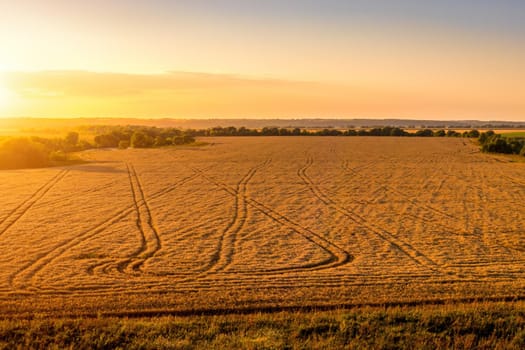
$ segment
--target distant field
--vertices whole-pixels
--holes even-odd
[[[524,133],[525,131],[525,129],[522,129],[518,128],[516,129],[491,129],[495,132],[499,134],[516,133]]]
[[[525,131],[521,131],[523,132],[506,132],[502,134],[505,137],[525,137]]]
[[[298,307],[319,308],[388,303],[429,304],[450,300],[523,298],[525,283],[525,165],[483,154],[468,140],[452,138],[225,137],[206,139],[207,146],[140,150],[91,150],[83,155],[93,163],[69,167],[0,172],[0,239],[3,249],[0,259],[0,314],[4,316],[46,315],[135,315],[225,313],[235,310],[250,312]]]
[[[492,128],[474,128],[476,127],[470,128],[455,128],[451,127],[453,128],[446,128],[443,130],[453,130],[459,133],[467,132],[473,129],[475,129],[481,132],[484,132],[490,130],[494,131],[494,132],[499,134],[516,133],[525,133],[525,129],[521,128],[506,129]],[[406,129],[403,129],[411,133],[414,133],[422,129],[420,128],[410,128]],[[444,128],[429,128],[433,130],[439,130]]]

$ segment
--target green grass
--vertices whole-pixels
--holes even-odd
[[[502,135],[503,137],[512,138],[525,138],[525,131],[520,131],[522,132],[515,132],[503,133]]]
[[[476,304],[383,308],[366,308],[353,310],[300,313],[286,312],[267,314],[147,318],[128,319],[124,318],[0,320],[0,348],[11,349],[49,348],[64,349],[114,349],[336,349],[427,349],[444,348],[467,349],[525,349],[525,303],[515,303]]]

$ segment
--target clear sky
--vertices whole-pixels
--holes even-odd
[[[236,117],[271,117],[290,118],[309,117],[525,120],[525,1],[521,0],[244,0],[197,0],[179,1],[157,0],[101,0],[81,1],[59,0],[0,0],[0,116],[75,117],[179,117],[183,118]]]

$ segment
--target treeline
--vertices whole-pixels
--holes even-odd
[[[69,160],[68,153],[77,150],[83,149],[85,145],[79,142],[79,138],[78,133],[70,133],[64,138],[56,138],[52,139],[39,137],[18,137],[8,138],[0,144],[0,169],[8,169],[31,168],[45,167]]]
[[[299,128],[288,128],[266,127],[259,129],[251,129],[243,127],[236,128],[232,126],[230,127],[216,127],[203,130],[190,130],[194,136],[387,136],[410,137],[464,137],[477,138],[481,134],[476,130],[471,130],[460,133],[453,130],[446,130],[442,129],[438,130],[426,129],[422,129],[418,130],[414,133],[409,132],[401,128],[395,127],[382,127],[367,129],[334,129],[328,128],[317,130],[311,130]]]
[[[481,133],[476,130],[469,130],[462,133],[451,130],[443,130],[421,129],[412,133],[397,127],[383,127],[367,129],[339,129],[327,128],[316,130],[312,130],[301,128],[289,128],[267,127],[260,129],[252,129],[244,127],[216,127],[205,129],[185,129],[132,126],[85,126],[78,129],[87,133],[97,135],[94,139],[93,147],[117,147],[124,148],[131,147],[138,148],[157,147],[174,144],[175,145],[193,143],[196,137],[213,136],[217,137],[228,136],[388,136],[411,137],[462,137],[477,138]]]
[[[503,137],[501,134],[497,134],[493,131],[488,131],[480,134],[478,140],[481,146],[481,150],[484,152],[494,153],[511,154],[517,154],[525,156],[525,138],[520,137],[516,138]]]
[[[139,126],[94,126],[92,127],[84,127],[88,132],[97,134],[94,138],[94,147],[111,148],[117,147],[123,149],[130,147],[135,148],[144,148],[159,147],[171,145],[177,145],[190,144],[195,142],[196,130],[182,130],[174,128],[141,127]]]
[[[205,129],[185,129],[148,127],[128,126],[123,127],[105,126],[87,126],[80,129],[92,134],[96,134],[95,141],[95,147],[118,147],[120,141],[124,141],[124,146],[139,147],[154,147],[172,144],[193,143],[195,137],[217,136],[387,136],[410,137],[462,137],[477,138],[481,133],[477,130],[470,130],[462,132],[442,129],[437,130],[427,129],[420,129],[413,133],[397,127],[382,127],[367,129],[341,129],[327,128],[316,130],[312,130],[301,128],[290,128],[264,127],[260,129],[254,129],[243,127],[216,127]],[[145,134],[146,141],[133,145],[133,133]],[[142,134],[138,139],[142,141]],[[131,142],[128,146],[125,141]]]
[[[44,167],[71,161],[71,153],[94,148],[148,148],[175,145],[191,144],[195,142],[195,137],[202,136],[400,136],[407,137],[411,136],[422,137],[479,137],[480,133],[476,130],[466,131],[462,133],[452,131],[424,129],[411,133],[397,127],[387,127],[367,129],[330,129],[312,130],[297,128],[288,128],[266,127],[259,129],[251,129],[243,127],[216,127],[205,129],[189,129],[165,128],[138,126],[95,126],[81,126],[78,130],[84,134],[95,135],[91,141],[80,139],[79,132],[70,132],[63,138],[49,138],[37,137],[23,138],[19,137],[9,138],[0,143],[0,169],[10,169]]]
[[[139,148],[162,147],[160,146],[190,144],[195,142],[195,137],[180,130],[168,128],[164,129],[152,127],[130,127],[100,127],[100,133],[93,137],[93,142],[81,139],[78,132],[70,132],[63,138],[23,137],[15,137],[7,138],[0,143],[0,169],[38,168],[67,163],[74,160],[71,153],[94,148],[118,147],[122,149],[130,147]]]
[[[242,127],[216,127],[205,129],[186,129],[133,126],[84,126],[79,129],[89,134],[95,135],[92,145],[85,142],[79,145],[79,149],[94,148],[146,148],[195,143],[195,137],[213,136],[217,137],[228,136],[400,136],[407,137],[411,136],[422,137],[479,137],[479,132],[475,129],[461,133],[451,130],[438,130],[424,129],[411,133],[396,127],[389,127],[366,129],[330,129],[312,130],[297,128],[288,128],[266,127],[259,129],[253,129]]]
[[[478,138],[482,151],[500,153],[525,155],[524,138],[506,138],[491,131],[481,133],[477,130],[469,130],[461,133],[453,130],[444,130],[420,129],[413,133],[397,127],[383,127],[367,129],[328,129],[312,130],[297,128],[288,128],[266,127],[259,129],[253,129],[242,127],[216,127],[205,129],[182,129],[135,126],[84,126],[78,130],[90,135],[95,135],[91,141],[80,139],[79,132],[70,132],[63,138],[49,138],[37,137],[23,138],[19,137],[9,138],[0,143],[0,169],[7,169],[44,167],[71,160],[70,153],[95,148],[148,148],[175,145],[191,144],[195,142],[195,137],[204,136],[386,136],[409,137],[459,137]]]

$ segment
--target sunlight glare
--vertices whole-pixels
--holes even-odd
[[[0,109],[6,107],[8,104],[11,98],[11,94],[12,95],[8,89],[5,86],[4,87],[0,81]]]

